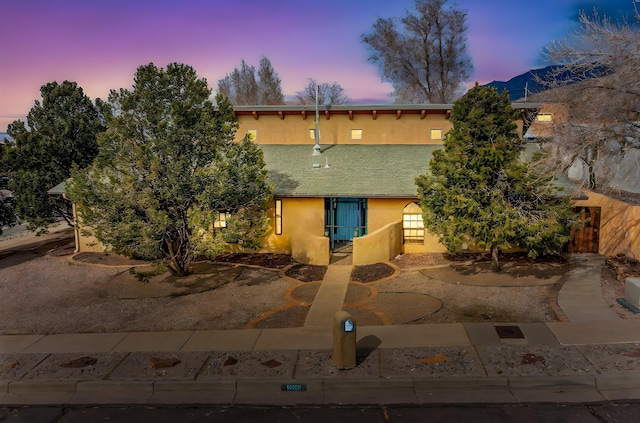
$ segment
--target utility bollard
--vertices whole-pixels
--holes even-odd
[[[333,330],[333,364],[340,369],[351,369],[356,367],[356,322],[348,312],[344,311],[339,311],[334,315]]]

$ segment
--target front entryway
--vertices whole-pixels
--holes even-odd
[[[568,248],[570,253],[598,253],[599,247],[599,234],[601,218],[601,207],[575,207],[574,211],[585,224],[581,230],[571,232],[569,244]]]
[[[355,237],[366,235],[367,231],[367,224],[366,220],[367,208],[367,199],[357,198],[347,198],[333,197],[325,199],[325,234],[330,238],[330,247],[332,251],[349,246]]]

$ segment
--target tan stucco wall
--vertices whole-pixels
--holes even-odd
[[[404,208],[410,203],[419,201],[414,198],[368,198],[367,215],[368,235],[354,239],[354,264],[368,264],[387,260],[403,252],[417,253],[422,252],[447,252],[445,248],[434,235],[426,233],[424,244],[402,244],[402,230],[401,221]],[[276,235],[272,232],[265,240],[264,251],[291,253],[296,260],[312,264],[328,264],[330,259],[329,238],[324,236],[324,198],[283,198],[282,210],[283,230],[282,235]],[[271,217],[274,211],[270,210]]]
[[[586,191],[589,200],[580,200],[574,201],[575,206],[585,207],[590,206],[601,207],[601,218],[599,236],[599,254],[606,256],[613,256],[621,254],[640,259],[640,206],[630,205],[598,193]]]
[[[328,265],[330,261],[330,242],[328,237],[307,235],[303,237],[299,237],[293,240],[291,244],[291,254],[293,259],[303,263],[315,265]]]
[[[324,198],[282,198],[282,235],[274,235],[270,238],[280,238],[279,247],[291,253],[294,259],[310,264],[329,265],[329,238],[324,236]]]
[[[75,253],[86,252],[102,252],[107,251],[106,246],[99,241],[98,241],[96,237],[92,235],[90,228],[82,226],[82,221],[78,214],[75,203],[73,203],[72,207],[74,219],[76,223],[74,230],[75,240]]]
[[[539,137],[549,137],[553,135],[554,129],[557,126],[562,125],[568,121],[569,117],[566,105],[559,103],[543,103],[539,112],[540,115],[549,114],[551,115],[551,121],[541,121],[535,120],[530,126],[529,131]]]
[[[442,140],[430,140],[431,129],[442,129],[442,136],[453,127],[444,114],[427,114],[423,120],[419,114],[403,114],[399,120],[395,114],[378,114],[375,121],[371,114],[354,114],[352,121],[347,114],[334,114],[327,120],[323,114],[319,118],[320,140],[321,145],[349,144],[442,144]],[[307,144],[312,145],[316,142],[309,136],[309,131],[315,128],[315,115],[308,115],[306,120],[297,115],[284,115],[284,120],[277,115],[263,115],[256,119],[250,115],[240,115],[237,136],[238,140],[244,137],[248,130],[257,130],[257,138],[253,141],[257,144]],[[351,140],[351,129],[362,129],[362,139]]]
[[[387,225],[392,222],[401,221],[404,207],[411,202],[418,202],[418,200],[414,198],[370,198],[368,201],[368,233],[372,233]]]
[[[76,238],[76,252],[102,252],[107,251],[106,246],[100,242],[93,236],[88,234],[86,229],[79,229],[75,228]]]
[[[371,233],[376,231],[394,221],[402,220],[403,210],[410,202],[420,203],[416,198],[399,198],[395,199],[385,198],[373,198],[368,200],[368,232]],[[436,236],[425,231],[425,240],[423,244],[402,244],[401,238],[402,252],[408,253],[446,252],[446,248],[441,244]]]
[[[382,262],[389,260],[402,252],[402,221],[396,221],[386,225],[374,232],[371,232],[367,235],[362,237],[354,238],[353,243],[353,265],[364,265]]]
[[[326,265],[330,261],[329,238],[324,236],[324,198],[282,198],[282,235],[276,235],[273,220],[271,230],[264,240],[261,252],[281,253],[290,254],[297,260],[311,264]],[[354,262],[370,263],[387,260],[402,252],[409,253],[432,252],[445,252],[446,250],[434,235],[426,233],[424,244],[402,244],[402,233],[401,221],[404,207],[411,202],[417,202],[416,198],[370,198],[368,202],[368,235],[354,240]],[[84,235],[80,230],[78,234],[79,239],[78,243],[79,251],[105,251],[105,247],[93,237]],[[274,206],[272,201],[267,213],[270,218],[274,219]],[[238,245],[231,250],[240,252]]]

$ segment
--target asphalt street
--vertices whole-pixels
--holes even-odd
[[[361,407],[356,406],[286,407],[237,407],[205,406],[189,407],[185,406],[165,407],[133,406],[85,406],[0,408],[0,423],[78,423],[107,421],[111,423],[129,422],[144,423],[189,423],[193,422],[230,423],[259,422],[282,423],[296,422],[315,423],[338,422],[361,423],[469,422],[480,423],[515,422],[523,423],[560,422],[600,423],[604,422],[633,423],[640,421],[640,403],[605,403],[601,404],[565,404],[450,406],[443,405],[383,407],[379,406]]]

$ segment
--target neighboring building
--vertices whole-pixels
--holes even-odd
[[[315,147],[316,114],[314,106],[238,106],[234,108],[239,121],[238,140],[248,133],[263,151],[270,183],[274,184],[274,198],[270,209],[272,228],[264,242],[264,251],[291,254],[295,259],[305,263],[325,265],[330,262],[331,252],[346,245],[352,247],[354,264],[359,265],[385,261],[405,252],[446,252],[435,236],[424,230],[415,181],[417,176],[428,171],[428,164],[434,150],[442,147],[444,134],[453,127],[449,120],[451,105],[341,105],[321,107],[319,111],[319,152]],[[539,104],[515,103],[514,107],[522,112],[523,118],[518,121],[520,135],[524,133],[539,108]],[[80,251],[102,249],[101,245],[79,233],[77,247]]]
[[[559,180],[567,191],[574,190],[572,197],[575,212],[584,220],[584,226],[582,230],[573,233],[568,248],[569,252],[586,253],[597,253],[607,256],[623,255],[640,260],[640,206],[599,193],[584,189],[579,189],[586,179],[586,166],[578,160],[568,169],[567,174]],[[538,142],[542,139],[546,139],[553,143],[561,143],[563,139],[554,139],[556,128],[566,123],[569,118],[568,108],[562,103],[542,103],[539,112],[526,133],[524,138]],[[618,165],[618,169],[611,182],[613,188],[610,193],[614,195],[616,190],[640,195],[640,182],[636,176],[640,154],[634,150],[628,152]],[[592,125],[596,126],[596,122],[582,122],[585,127]]]

